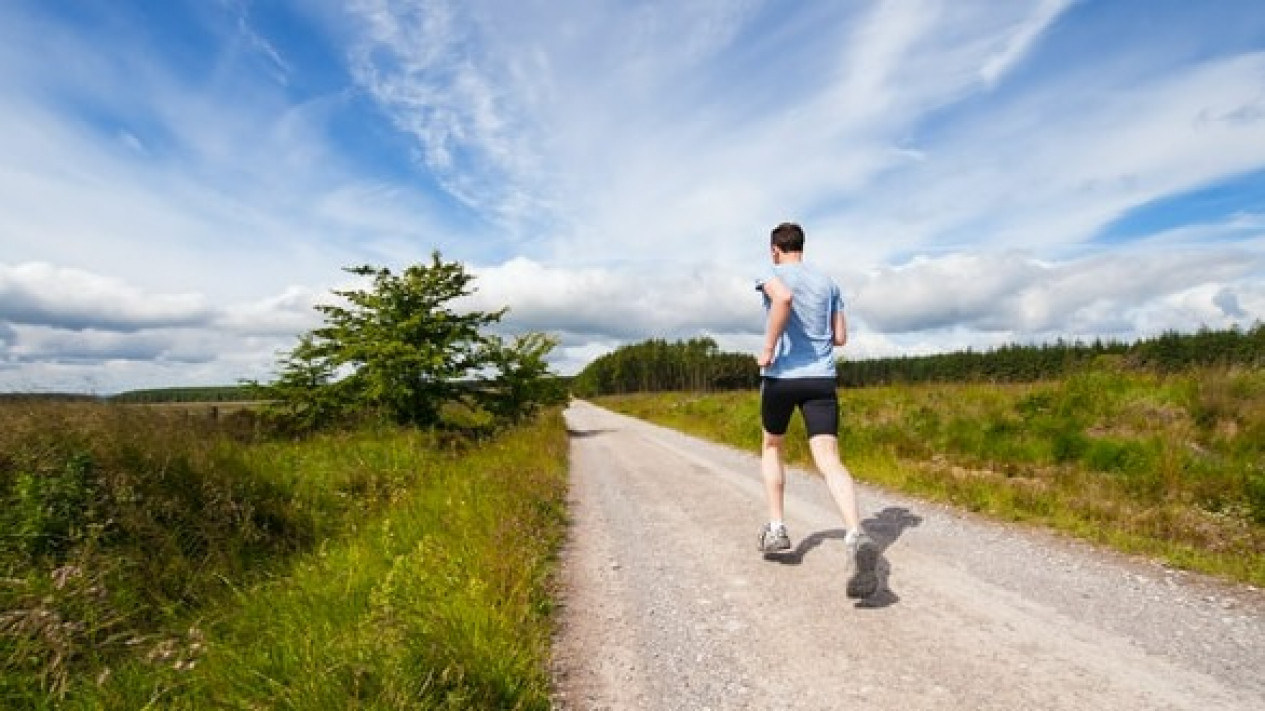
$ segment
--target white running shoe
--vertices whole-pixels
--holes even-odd
[[[758,550],[767,555],[786,551],[791,548],[791,543],[785,526],[775,526],[771,523],[765,523],[759,534]]]

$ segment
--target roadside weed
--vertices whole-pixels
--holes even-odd
[[[296,442],[235,441],[174,410],[78,405],[65,410],[41,406],[28,412],[0,408],[0,470],[0,517],[6,534],[0,546],[0,707],[76,709],[123,708],[467,708],[546,709],[551,567],[563,530],[567,434],[558,410],[475,446],[417,430],[391,428],[327,434]]]

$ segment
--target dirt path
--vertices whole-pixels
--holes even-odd
[[[755,457],[577,402],[566,413],[572,436],[572,534],[564,555],[564,597],[555,667],[557,709],[1048,709],[1265,709],[1265,593],[1257,589],[1226,586],[1018,527],[987,523],[945,508],[862,488],[864,524],[882,548],[880,594],[859,604],[843,595],[842,527],[820,480],[792,473],[787,502],[788,525],[797,548],[785,562],[764,562],[754,547],[764,508]]]

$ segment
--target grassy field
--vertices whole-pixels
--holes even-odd
[[[1211,370],[1171,376],[1142,375],[1102,368],[1056,381],[1024,385],[936,384],[842,390],[841,449],[858,479],[1009,520],[1043,525],[1131,553],[1147,555],[1171,565],[1265,586],[1265,372],[1258,370]],[[759,444],[758,393],[736,392],[705,395],[676,393],[599,398],[601,405],[754,452]],[[788,444],[789,456],[803,465],[809,460],[801,429],[793,429]]]
[[[416,431],[388,429],[331,434],[296,442],[255,441],[244,423],[195,411],[87,404],[19,403],[0,409],[0,708],[292,708],[548,709],[547,657],[551,618],[550,578],[563,531],[567,439],[561,416],[555,410],[532,424],[478,444]]]
[[[531,424],[481,442],[405,429],[360,430],[281,442],[260,438],[247,411],[23,401],[0,404],[0,708],[548,709],[551,578],[565,527],[567,436],[560,412],[550,412]],[[858,478],[1009,520],[1043,525],[1182,567],[1265,586],[1265,372],[1224,370],[1160,377],[1102,369],[1056,381],[1024,385],[926,385],[843,390],[842,450]],[[759,443],[756,392],[705,395],[679,393],[602,399],[604,405],[754,451]],[[794,460],[807,461],[802,432],[794,428],[789,447]]]

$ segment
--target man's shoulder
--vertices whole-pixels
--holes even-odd
[[[834,286],[836,283],[833,277],[824,271],[811,264],[805,263],[799,263],[799,269],[798,278],[804,281],[816,284]]]

